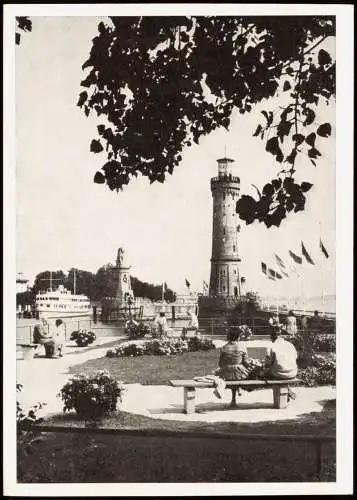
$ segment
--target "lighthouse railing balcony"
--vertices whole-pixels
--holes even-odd
[[[238,176],[234,176],[231,174],[225,174],[223,175],[222,175],[211,178],[211,184],[224,181],[227,182],[234,182],[238,183],[240,182],[240,178]]]

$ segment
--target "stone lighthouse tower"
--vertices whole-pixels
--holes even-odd
[[[231,172],[231,167],[234,160],[227,158],[217,159],[218,165],[218,176],[211,179],[211,189],[213,200],[213,219],[212,242],[211,273],[210,275],[209,298],[218,298],[221,303],[228,302],[235,302],[241,298],[241,289],[239,267],[240,258],[239,255],[239,240],[238,238],[240,229],[239,218],[235,211],[236,203],[239,197],[240,189],[240,181],[239,177],[233,176]]]

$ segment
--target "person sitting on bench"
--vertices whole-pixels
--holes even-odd
[[[297,351],[292,343],[284,339],[281,335],[281,331],[279,327],[273,326],[270,337],[271,337],[272,345],[268,352],[266,360],[266,366],[264,372],[264,378],[284,380],[294,379],[297,374]],[[296,398],[296,394],[289,388],[288,397],[288,401]]]
[[[39,345],[44,345],[45,350],[47,354],[48,347],[50,350],[55,344],[54,340],[52,336],[49,332],[48,323],[45,318],[41,318],[40,322],[34,326],[33,343]]]
[[[247,350],[239,341],[242,331],[239,327],[233,326],[229,328],[227,336],[227,343],[222,347],[219,360],[219,368],[214,371],[213,375],[209,375],[201,377],[194,377],[194,381],[209,382],[213,382],[215,388],[214,391],[215,396],[221,399],[225,388],[225,381],[237,381],[247,379],[250,373],[249,369],[247,368],[248,362]],[[240,388],[238,388],[238,395],[241,395]]]

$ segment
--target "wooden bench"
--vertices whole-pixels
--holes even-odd
[[[236,393],[240,387],[248,387],[251,389],[261,388],[260,389],[273,388],[274,408],[279,409],[286,408],[288,403],[288,387],[294,385],[298,385],[302,382],[297,379],[291,379],[289,380],[253,380],[231,381],[226,381],[226,387],[232,390],[232,400],[230,404],[231,407],[237,407],[236,397]],[[170,380],[170,385],[174,387],[184,387],[184,412],[190,414],[195,412],[196,394],[196,388],[213,388],[215,384],[208,382],[200,382],[193,380]]]

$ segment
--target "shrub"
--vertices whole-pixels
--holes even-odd
[[[122,401],[122,395],[124,388],[122,382],[118,381],[112,377],[108,371],[101,370],[89,375],[81,374],[76,375],[69,379],[67,383],[63,386],[58,395],[64,403],[64,412],[74,409],[80,416],[90,420],[94,420],[116,410],[117,401]]]
[[[123,343],[119,345],[107,350],[106,357],[121,357],[132,356],[132,357],[144,355],[146,352],[146,344],[128,343]]]
[[[298,374],[298,378],[302,380],[306,386],[311,387],[319,385],[336,385],[336,363],[334,359],[328,358],[319,354],[313,354],[311,358],[310,364],[311,365],[303,369],[299,370]]]
[[[172,339],[156,339],[147,343],[147,353],[153,355],[168,355],[166,356],[173,355],[181,354],[184,352],[188,351],[188,341],[179,339],[178,340]]]
[[[71,333],[70,340],[75,341],[78,346],[80,347],[84,347],[92,343],[96,340],[96,336],[95,333],[84,329],[79,329],[81,330],[74,331]]]
[[[128,321],[125,326],[124,331],[124,333],[128,334],[131,337],[143,337],[146,335],[151,333],[151,329],[149,325],[147,323],[141,322],[137,323],[136,321]]]
[[[195,337],[187,340],[166,338],[162,339],[155,339],[141,344],[133,342],[131,343],[123,343],[110,349],[106,353],[106,357],[119,357],[149,355],[166,355],[168,356],[181,354],[188,351],[197,351],[201,350],[205,351],[216,348],[214,344],[210,339],[202,339]]]
[[[336,352],[336,335],[316,334],[312,337],[311,343],[312,345],[312,349],[316,352]]]
[[[42,440],[41,433],[37,430],[24,430],[21,428],[21,424],[32,425],[38,424],[42,422],[43,418],[39,417],[38,413],[47,403],[42,402],[32,405],[26,412],[23,408],[20,402],[16,400],[16,411],[17,433],[18,454],[21,458],[22,453],[26,455],[30,453],[32,445],[37,442]],[[21,392],[23,385],[18,383],[16,385],[16,391]]]
[[[215,345],[211,339],[204,339],[197,337],[193,337],[189,339],[188,340],[188,350],[193,352],[194,351],[198,351],[202,350],[205,351],[213,349],[215,349]]]

